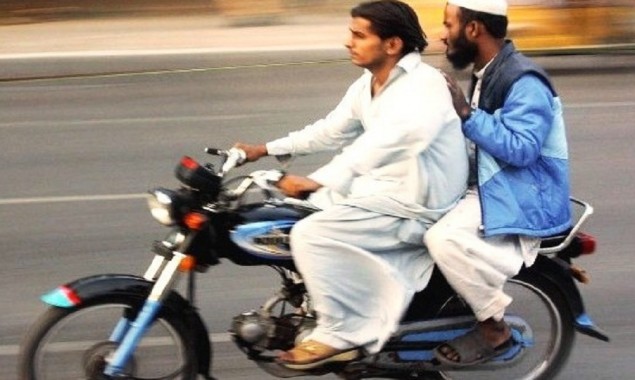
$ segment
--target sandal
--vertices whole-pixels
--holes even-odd
[[[346,350],[339,350],[325,344],[312,340],[308,340],[299,344],[292,349],[282,353],[278,356],[277,361],[284,366],[291,369],[300,370],[307,370],[322,366],[329,363],[338,362],[349,362],[359,357],[359,350],[355,348]]]
[[[513,339],[511,336],[506,341],[495,347],[491,346],[485,339],[479,330],[475,328],[467,333],[452,340],[438,346],[434,351],[435,357],[441,364],[456,367],[465,367],[483,363],[488,361],[504,353],[513,346]],[[459,357],[458,361],[452,360],[441,350],[448,348],[456,353]]]

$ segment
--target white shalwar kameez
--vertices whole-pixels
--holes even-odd
[[[307,338],[341,349],[363,347],[370,353],[377,352],[395,330],[415,291],[423,289],[429,280],[433,264],[422,243],[424,231],[457,203],[465,191],[468,167],[464,140],[445,80],[437,70],[422,63],[419,53],[410,53],[400,60],[381,91],[371,97],[371,73],[367,72],[353,83],[340,103],[327,117],[288,136],[268,143],[267,150],[270,155],[300,155],[347,147],[330,162],[308,176],[324,186],[309,199],[324,209],[297,223],[291,233],[291,246],[295,261],[304,279],[318,315],[318,326]]]

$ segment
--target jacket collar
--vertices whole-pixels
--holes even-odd
[[[507,60],[507,58],[516,52],[516,48],[511,40],[506,40],[504,45],[501,50],[487,66],[485,70],[485,77],[488,77],[492,71],[495,71],[501,64],[503,62]]]

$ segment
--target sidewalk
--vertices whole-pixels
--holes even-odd
[[[159,54],[163,52],[232,52],[249,51],[342,49],[347,30],[348,17],[319,16],[315,17],[303,16],[286,17],[281,23],[264,26],[229,26],[227,20],[218,15],[201,15],[127,17],[92,19],[82,19],[26,24],[0,26],[0,58],[17,58],[86,55]]]

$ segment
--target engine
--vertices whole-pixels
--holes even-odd
[[[251,311],[239,315],[233,318],[232,326],[230,332],[238,346],[243,349],[248,351],[252,354],[258,355],[266,351],[281,350],[288,350],[310,333],[316,324],[315,317],[297,314],[287,314],[279,316],[275,316],[267,315],[258,311]]]

